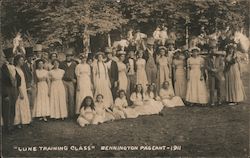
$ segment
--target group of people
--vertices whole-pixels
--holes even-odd
[[[30,124],[33,117],[45,121],[49,118],[56,119],[75,118],[81,127],[90,124],[96,124],[112,120],[126,118],[135,118],[141,115],[159,114],[165,105],[167,107],[202,105],[210,105],[212,106],[227,103],[234,105],[245,100],[245,92],[241,77],[240,64],[240,59],[238,55],[237,46],[233,43],[228,43],[225,48],[225,51],[219,51],[217,41],[211,43],[208,54],[203,54],[199,47],[193,47],[189,49],[176,49],[174,40],[166,40],[166,45],[158,44],[154,38],[148,37],[146,45],[142,50],[130,45],[123,50],[120,50],[110,47],[105,48],[103,52],[97,52],[94,56],[86,53],[82,53],[75,55],[74,49],[70,48],[65,50],[66,59],[63,61],[59,61],[57,52],[44,52],[41,45],[37,45],[33,48],[25,48],[25,54],[14,54],[12,48],[3,49],[6,61],[2,66],[2,96],[3,100],[2,109],[3,125],[7,131],[12,131],[14,124],[21,128],[21,125]]]

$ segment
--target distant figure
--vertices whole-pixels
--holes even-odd
[[[23,44],[23,40],[21,36],[21,34],[19,31],[16,35],[16,36],[13,40],[13,45],[14,45],[13,49],[13,53],[16,54],[22,54],[22,55],[26,54],[25,48],[24,48]]]
[[[160,32],[160,45],[165,45],[166,41],[168,38],[168,33],[167,32],[168,28],[167,27],[163,27],[161,31]]]

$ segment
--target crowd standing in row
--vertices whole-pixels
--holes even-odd
[[[73,48],[65,49],[66,61],[59,61],[57,52],[43,52],[42,45],[37,45],[33,48],[25,48],[25,54],[13,54],[13,48],[3,49],[7,61],[2,66],[2,86],[3,110],[2,114],[4,126],[6,130],[11,131],[14,124],[20,126],[26,124],[31,124],[32,118],[38,118],[45,121],[49,118],[57,119],[76,118],[79,125],[84,126],[87,124],[96,124],[111,120],[126,118],[135,118],[141,115],[159,114],[165,105],[167,107],[202,105],[219,105],[223,103],[236,104],[245,100],[245,96],[244,87],[242,82],[237,47],[234,43],[228,43],[225,48],[225,51],[219,51],[217,41],[211,43],[208,54],[204,55],[198,47],[176,49],[174,40],[163,40],[166,45],[162,45],[163,41],[157,44],[155,38],[147,38],[146,45],[141,48],[130,45],[124,49],[117,50],[111,47],[105,48],[104,52],[98,52],[93,56],[84,52],[76,56]]]

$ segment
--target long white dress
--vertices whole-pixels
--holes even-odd
[[[50,108],[49,93],[49,89],[48,85],[47,80],[49,76],[48,75],[48,71],[43,69],[41,70],[36,70],[36,76],[38,81],[37,84],[37,94],[35,98],[33,111],[32,116],[35,117],[40,117],[49,116],[50,114]]]
[[[50,107],[51,118],[57,118],[55,119],[62,118],[66,118],[68,115],[66,103],[66,94],[64,85],[62,79],[65,72],[61,69],[54,69],[49,72],[49,76],[51,79],[52,80],[51,85],[50,102]]]
[[[95,62],[97,63],[93,64],[93,77],[95,93],[95,98],[98,94],[102,94],[104,98],[103,99],[104,105],[107,107],[111,107],[113,104],[113,100],[112,93],[110,88],[111,88],[110,80],[109,79],[108,70],[106,66],[103,62]]]
[[[118,71],[118,76],[119,86],[119,90],[125,90],[125,92],[127,91],[128,87],[128,79],[126,74],[127,68],[126,70],[126,66],[123,62],[119,61],[118,63],[117,61]]]
[[[113,109],[114,114],[116,114],[120,116],[120,117],[124,119],[125,118],[137,118],[138,116],[138,115],[134,109],[130,107],[128,107],[128,103],[126,99],[126,97],[120,98],[118,98],[120,97],[116,98],[115,103]]]
[[[91,69],[89,65],[87,64],[79,64],[76,66],[75,73],[77,77],[77,83],[79,86],[80,90],[76,92],[76,114],[79,114],[80,112],[80,110],[81,104],[83,100],[86,96],[90,96],[93,97],[92,85],[91,78]]]
[[[32,121],[30,108],[29,101],[27,93],[25,78],[23,71],[18,67],[16,67],[16,70],[19,75],[20,75],[21,79],[21,84],[19,88],[23,95],[23,99],[20,98],[20,93],[16,101],[15,114],[14,124],[16,125],[21,124],[28,124]]]
[[[189,78],[188,83],[187,81],[187,86],[186,101],[191,102],[189,103],[194,103],[207,104],[208,102],[208,94],[206,86],[205,79],[201,80],[200,81],[202,72],[201,71],[201,67],[204,63],[204,59],[201,57],[195,57],[197,58],[190,57],[187,61],[188,67],[190,67]]]
[[[148,82],[145,68],[146,63],[145,59],[139,58],[138,58],[136,62],[136,84],[141,84],[143,88],[144,91],[145,89],[146,91]]]
[[[77,120],[78,124],[82,127],[86,126],[84,125],[92,124],[94,119],[95,119],[96,113],[96,111],[95,110],[90,108],[91,107],[87,107],[85,110],[84,108],[84,107],[80,109],[80,114]]]
[[[175,96],[173,90],[169,89],[162,89],[164,88],[160,89],[160,93],[159,93],[162,100],[163,105],[167,107],[173,107],[184,106],[184,104],[182,100],[179,96]]]

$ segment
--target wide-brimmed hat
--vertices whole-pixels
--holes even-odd
[[[100,55],[103,55],[101,56],[105,57],[105,54],[104,53],[99,51],[99,53],[98,51],[95,55],[95,59],[96,58]]]
[[[154,41],[155,42],[154,38],[148,38],[147,40],[147,44],[152,45],[154,45]]]
[[[5,48],[7,49],[3,49],[3,51],[5,58],[11,58],[15,56],[13,52],[13,48]]]
[[[168,49],[164,46],[159,46],[158,49],[159,53],[161,50],[167,51]]]
[[[87,54],[86,53],[83,53],[79,54],[79,56],[80,59],[84,58],[88,58]]]
[[[119,56],[124,55],[126,55],[126,52],[121,50],[117,52],[118,57]]]
[[[73,56],[74,54],[74,49],[72,48],[67,48],[65,51],[65,55],[68,56]]]
[[[36,44],[33,49],[33,51],[37,52],[38,51],[42,51],[43,47],[41,44]]]
[[[112,47],[105,47],[105,51],[104,49],[105,54],[109,54],[113,52]]]
[[[177,49],[173,52],[175,53],[180,52],[181,54],[182,50],[181,49]]]
[[[195,51],[195,50],[199,52],[202,50],[198,47],[194,46],[195,47],[192,47],[188,50],[191,52]]]
[[[26,50],[25,57],[30,57],[34,56],[33,47],[26,47],[25,50]]]

